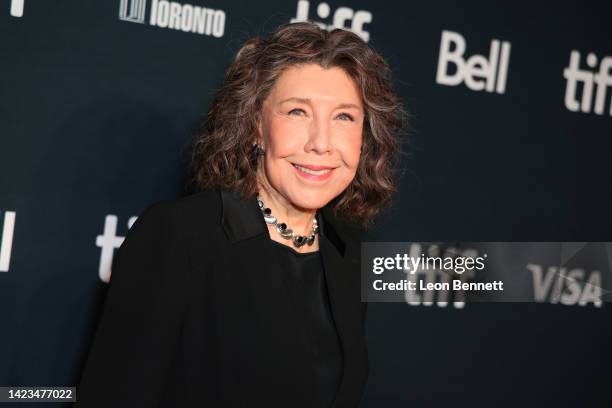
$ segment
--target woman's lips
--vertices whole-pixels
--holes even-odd
[[[314,165],[298,163],[291,163],[295,166],[296,165],[301,167],[306,168],[310,170],[315,170],[333,169],[333,167],[329,166]]]
[[[301,165],[292,163],[298,174],[303,177],[310,180],[316,180],[318,181],[328,179],[331,175],[334,170],[334,168],[323,166],[314,166],[302,167]]]

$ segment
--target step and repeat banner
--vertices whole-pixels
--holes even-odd
[[[475,2],[274,1],[252,2],[205,0],[133,0],[79,1],[5,0],[0,5],[0,385],[73,387],[78,381],[104,299],[113,256],[139,213],[155,201],[190,194],[185,186],[190,143],[234,54],[249,37],[266,34],[282,23],[309,20],[328,30],[337,27],[350,29],[382,53],[393,70],[397,89],[411,118],[405,135],[400,190],[392,208],[381,217],[370,234],[377,240],[361,248],[369,269],[362,271],[362,299],[369,301],[367,327],[370,373],[362,407],[531,406],[612,407],[612,306],[609,302],[612,229],[612,3],[595,1],[542,3]],[[458,254],[472,257],[473,267],[480,261],[491,272],[486,279],[476,279],[473,270],[456,278]],[[427,256],[453,258],[450,273],[424,268]],[[470,283],[486,285],[487,294],[468,296]],[[518,291],[500,298],[501,286]]]

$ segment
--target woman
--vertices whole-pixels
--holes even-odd
[[[374,216],[390,203],[395,187],[398,138],[405,114],[392,90],[390,70],[384,60],[355,34],[337,29],[329,33],[308,22],[282,25],[266,39],[250,39],[239,51],[211,107],[195,145],[193,156],[194,183],[201,191],[187,197],[155,203],[142,213],[117,252],[103,313],[76,393],[79,407],[196,407],[357,407],[366,383],[368,363],[364,331],[366,304],[360,302],[360,241]]]

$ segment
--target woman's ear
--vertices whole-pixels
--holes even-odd
[[[256,120],[256,124],[257,132],[256,139],[254,143],[255,145],[259,145],[260,149],[265,149],[264,142],[264,130],[263,121],[261,115],[259,115]]]

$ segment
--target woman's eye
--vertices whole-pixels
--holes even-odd
[[[341,113],[341,114],[337,116],[340,117],[345,117],[348,119],[341,119],[344,120],[348,120],[353,121],[353,117],[347,113]]]
[[[354,118],[349,114],[345,113],[341,113],[338,117],[342,117],[347,118],[342,120],[354,121]],[[295,112],[306,113],[303,109],[297,108],[295,108],[288,112],[289,115],[291,115]]]
[[[289,110],[289,114],[292,114],[294,112],[305,112],[301,109],[297,108],[295,109],[294,109],[290,111]]]

